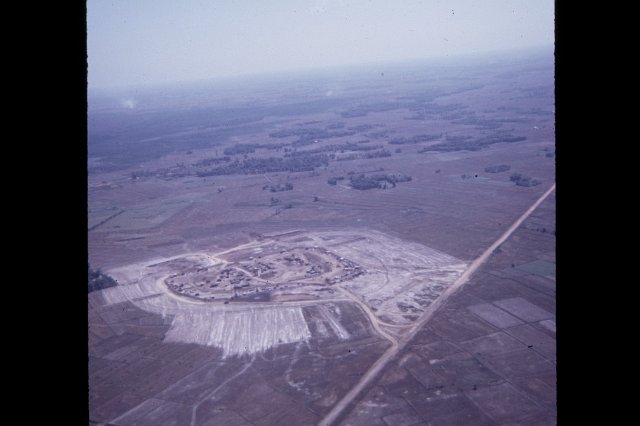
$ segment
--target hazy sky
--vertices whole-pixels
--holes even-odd
[[[554,39],[554,0],[422,0],[91,0],[87,0],[87,41],[90,87],[97,88],[200,79],[278,71],[325,67],[350,64],[423,58],[539,46],[552,46]]]

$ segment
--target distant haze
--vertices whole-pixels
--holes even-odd
[[[90,89],[140,85],[331,67],[364,63],[376,63],[509,50],[539,46],[552,46],[554,41],[554,2],[550,0],[490,0],[482,1],[460,0],[433,1],[405,0],[400,1],[380,0],[285,0],[269,1],[253,0],[223,1],[209,0],[87,0],[87,42],[89,69],[88,77]]]

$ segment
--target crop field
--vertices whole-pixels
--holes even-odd
[[[527,272],[533,273],[542,276],[555,275],[555,264],[544,260],[538,260],[523,264],[517,266],[517,268]]]
[[[362,70],[255,82],[226,87],[203,86],[198,93],[140,91],[136,109],[122,110],[121,103],[105,97],[89,104],[88,237],[89,263],[114,279],[117,285],[88,294],[89,338],[89,411],[92,424],[136,425],[423,424],[552,424],[555,414],[555,161],[553,58],[544,52],[516,58],[497,58],[491,63],[390,66],[383,75]]]

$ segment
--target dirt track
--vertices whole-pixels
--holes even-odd
[[[387,339],[392,343],[391,350],[399,345],[397,339],[390,335],[380,328],[381,321],[376,318],[374,314],[368,306],[347,290],[341,287],[337,286],[335,287],[344,294],[351,300],[358,304],[365,312],[369,318],[370,321],[378,333]]]
[[[433,316],[440,306],[452,295],[464,285],[475,271],[487,260],[497,247],[507,239],[555,189],[555,183],[526,211],[488,248],[477,258],[470,265],[458,279],[428,308],[412,327],[409,333],[385,352],[362,377],[361,379],[333,408],[318,424],[322,426],[330,426],[339,418],[346,408],[381,371],[414,336]],[[372,313],[365,309],[377,331],[380,331],[378,323]],[[382,333],[386,338],[386,333]]]

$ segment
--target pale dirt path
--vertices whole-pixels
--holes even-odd
[[[157,258],[143,262],[141,265],[145,266],[149,266],[158,263],[165,262],[182,258],[192,256],[204,256],[209,258],[215,264],[221,263],[225,264],[230,263],[223,259],[220,259],[219,256],[238,250],[240,250],[258,245],[259,241],[253,240],[246,243],[221,251],[213,253],[209,253],[205,251],[193,252],[184,253],[168,257]]]
[[[397,339],[390,335],[379,327],[379,321],[374,314],[366,304],[360,300],[354,295],[347,290],[339,286],[335,286],[339,291],[344,294],[351,300],[357,303],[365,312],[368,316],[371,323],[378,333],[384,337],[392,343],[392,348],[398,347],[398,343]]]
[[[383,321],[378,318],[377,317],[377,321],[379,325],[382,325],[387,327],[398,328],[407,328],[412,326],[412,324],[393,324],[386,322]]]
[[[465,271],[421,316],[406,335],[402,337],[401,341],[389,348],[372,366],[362,377],[359,381],[333,408],[317,425],[321,426],[329,426],[333,424],[346,408],[378,375],[387,364],[414,336],[433,316],[438,309],[448,298],[462,287],[469,279],[472,274],[487,260],[497,247],[507,239],[556,188],[555,182],[530,208],[526,211],[488,248],[475,260],[471,264]],[[366,309],[376,330],[380,331],[377,319]],[[359,303],[357,299],[351,298]]]

